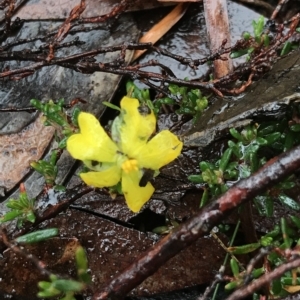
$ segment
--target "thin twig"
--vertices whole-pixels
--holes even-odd
[[[23,248],[25,247],[19,247],[16,243],[10,242],[6,233],[6,230],[0,228],[0,241],[1,241],[5,244],[7,248],[11,249],[14,253],[17,253],[24,257],[26,260],[32,262],[37,268],[40,272],[40,273],[44,275],[49,276],[51,275],[51,272],[50,272],[45,268],[46,264],[41,261],[36,257],[31,254],[27,253]]]
[[[281,277],[284,273],[288,271],[299,267],[300,265],[300,260],[299,255],[292,260],[291,261],[281,265],[275,269],[271,272],[263,275],[259,278],[253,281],[247,285],[239,289],[231,294],[226,300],[236,300],[243,299],[248,296],[252,294],[259,289],[265,285],[270,283],[275,279]]]

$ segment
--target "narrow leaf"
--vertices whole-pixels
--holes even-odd
[[[16,242],[21,243],[34,243],[42,241],[53,237],[58,235],[58,228],[48,228],[50,229],[39,230],[25,235],[21,236],[16,239]]]

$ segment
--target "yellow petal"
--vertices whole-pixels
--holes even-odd
[[[140,187],[139,184],[140,179],[142,175],[141,171],[134,171],[127,173],[123,172],[122,175],[122,190],[124,194],[126,201],[128,207],[134,212],[139,212],[142,207],[151,197],[155,189],[154,188],[151,183],[148,182],[146,186],[144,187]]]
[[[72,135],[67,141],[67,149],[72,156],[76,159],[83,160],[93,160],[101,162],[114,162],[116,158],[115,157],[118,149],[116,145],[109,137],[102,127],[99,122],[94,115],[88,113],[80,112],[78,119],[80,129],[80,133]]]
[[[136,158],[139,164],[139,167],[147,168],[155,170],[159,169],[163,166],[169,163],[175,159],[180,155],[183,145],[183,143],[178,139],[176,135],[167,130],[162,131],[153,138],[145,145],[140,150]]]
[[[83,181],[88,185],[101,188],[104,187],[108,187],[116,185],[120,180],[121,178],[121,169],[115,165],[114,166],[107,169],[103,171],[97,172],[93,172],[81,173],[80,176]]]
[[[136,99],[127,97],[123,97],[121,101],[121,113],[119,119],[122,121],[119,128],[120,132],[120,145],[121,151],[129,156],[129,158],[134,158],[140,147],[147,142],[150,137],[155,130],[156,124],[156,119],[154,113],[147,107],[140,106],[139,101]]]

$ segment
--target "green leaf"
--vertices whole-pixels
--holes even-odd
[[[287,43],[286,41],[281,51],[280,56],[282,56],[288,54],[291,50],[291,46],[292,46],[291,42],[287,41]]]
[[[211,170],[215,168],[214,167],[212,164],[205,161],[201,161],[199,165],[202,172],[203,172],[207,170]]]
[[[269,134],[264,137],[264,138],[267,142],[268,145],[271,145],[281,137],[281,133],[279,132],[276,132]]]
[[[251,36],[251,34],[250,33],[246,31],[246,32],[243,33],[243,37],[245,40],[249,40]]]
[[[18,200],[10,199],[6,205],[6,207],[11,209],[14,210],[23,210],[24,208],[24,207],[20,201]]]
[[[242,49],[240,50],[231,52],[230,54],[230,58],[233,59],[238,58],[248,53],[248,49]]]
[[[121,112],[121,111],[120,107],[117,106],[109,102],[105,101],[103,101],[102,104],[113,109]]]
[[[78,107],[75,107],[73,111],[72,110],[71,120],[74,126],[75,125],[77,127],[79,127],[78,121],[78,117],[81,111]]]
[[[241,283],[238,281],[235,281],[231,282],[225,285],[225,290],[231,290],[237,288]]]
[[[24,220],[24,218],[22,217],[18,218],[17,219],[17,228],[19,229],[23,226]]]
[[[281,230],[279,225],[277,224],[275,225],[273,230],[268,232],[265,236],[266,237],[270,237],[274,238],[278,236],[280,234]]]
[[[273,199],[269,196],[266,196],[265,201],[265,206],[266,216],[268,217],[272,217],[274,212],[274,203]]]
[[[51,166],[55,166],[57,159],[58,152],[59,151],[56,150],[52,151],[48,165],[49,163]]]
[[[74,293],[72,292],[68,292],[70,293],[66,293],[66,295],[62,298],[59,299],[61,300],[76,300],[75,296],[74,298]]]
[[[244,254],[252,252],[259,248],[262,245],[259,243],[251,243],[253,244],[241,245],[243,246],[228,247],[227,250],[232,253],[235,254]]]
[[[164,234],[169,233],[170,229],[168,226],[157,226],[159,227],[155,227],[152,231],[152,232],[160,235]]]
[[[47,290],[38,292],[37,297],[42,298],[48,298],[56,296],[62,293],[58,290],[52,289],[51,290]]]
[[[281,283],[284,285],[300,285],[300,278],[298,277],[295,278],[291,277],[281,277]]]
[[[223,181],[222,176],[222,172],[220,171],[215,171],[210,169],[206,169],[203,173],[202,171],[202,175],[204,182],[207,182],[209,184],[213,184],[211,185],[217,184],[221,184]]]
[[[5,222],[10,221],[14,219],[23,214],[23,211],[15,210],[11,210],[13,211],[8,212],[3,216],[0,218],[1,222]]]
[[[68,137],[64,137],[63,139],[59,141],[58,146],[59,149],[65,149],[66,147],[66,145]]]
[[[206,97],[202,97],[201,99],[197,99],[196,101],[196,105],[195,110],[198,111],[202,112],[203,111],[207,108],[208,104],[208,101]]]
[[[239,141],[243,141],[242,135],[234,128],[230,128],[230,129],[229,131],[231,135]]]
[[[250,168],[252,173],[255,173],[253,172],[257,171],[258,167],[258,162],[257,153],[250,153],[249,157],[250,163]]]
[[[62,185],[56,185],[52,188],[56,191],[61,192],[65,192],[66,191],[66,187]]]
[[[261,245],[264,247],[266,247],[272,244],[273,240],[273,239],[274,238],[270,237],[263,236],[260,240]]]
[[[291,247],[291,243],[294,242],[289,238],[288,227],[287,222],[285,218],[281,218],[280,221],[281,225],[281,229],[284,242],[283,247],[284,245],[284,249],[287,249]]]
[[[41,102],[42,101],[40,101],[36,99],[31,99],[30,102],[30,104],[36,108],[41,111],[43,106]]]
[[[293,222],[297,227],[299,230],[300,228],[300,218],[299,218],[295,216],[290,216],[290,217]]]
[[[293,131],[289,131],[286,135],[284,143],[284,152],[285,152],[293,147],[295,138],[295,133]]]
[[[141,89],[142,101],[143,99],[146,103],[148,99],[149,101],[150,99],[150,94],[149,89],[143,89],[142,91]]]
[[[82,283],[74,280],[61,279],[57,279],[59,280],[54,281],[52,285],[54,288],[63,292],[71,292],[69,291],[75,292],[79,292],[85,288],[85,284]]]
[[[300,211],[300,205],[296,201],[282,193],[282,194],[279,195],[278,198],[281,202],[282,203],[287,206],[293,209],[298,211],[299,209]]]
[[[262,195],[255,197],[255,201],[256,207],[261,215],[267,216],[268,217],[272,217],[273,215],[274,206],[273,204],[273,200],[270,196],[266,195]]]
[[[242,178],[246,178],[250,176],[251,174],[251,172],[250,167],[244,164],[241,164],[239,167],[239,176]]]
[[[21,236],[16,239],[16,242],[21,243],[29,243],[27,244],[39,242],[56,236],[58,235],[58,228],[47,228],[49,229],[40,230]]]
[[[228,141],[228,145],[232,150],[235,156],[239,159],[242,157],[242,154],[237,144],[230,140]]]
[[[39,282],[38,283],[38,287],[41,289],[46,290],[50,288],[52,284],[51,282],[45,281],[41,281]]]
[[[266,139],[259,137],[258,138],[257,136],[256,141],[258,144],[259,145],[261,146],[268,145],[268,141]]]
[[[135,87],[134,83],[131,81],[127,81],[126,86],[126,90],[128,98],[129,97],[131,97],[131,95]]]
[[[222,172],[224,172],[230,160],[233,150],[231,148],[227,148],[229,149],[226,149],[222,156],[221,160],[220,161],[219,167]]]
[[[257,278],[264,274],[265,272],[265,270],[262,266],[261,268],[255,269],[254,269],[252,273],[251,272],[253,278]]]
[[[168,97],[164,98],[162,98],[156,101],[159,102],[160,104],[173,105],[175,104],[175,101],[172,99]]]
[[[221,192],[222,194],[225,193],[228,189],[227,185],[223,184],[221,184],[220,189],[221,187]]]
[[[259,126],[258,131],[258,135],[262,137],[268,135],[268,134],[272,134],[276,129],[276,125],[275,124],[271,124],[267,123],[265,124],[263,124]]]
[[[294,132],[300,132],[300,124],[294,124],[290,126],[290,130],[292,130]]]
[[[284,181],[286,182],[281,182],[279,185],[280,189],[290,189],[294,187],[295,187],[296,183],[291,181]]]
[[[264,27],[264,17],[262,16],[260,16],[257,22],[253,20],[252,24],[254,31],[254,36],[257,42],[258,42],[259,44],[260,40]]]
[[[150,108],[152,110],[156,109],[155,108],[153,102],[150,100],[146,100],[145,105],[146,103],[146,106]]]
[[[31,210],[26,214],[26,218],[29,222],[34,223],[36,218],[36,217],[33,211]]]
[[[230,264],[231,270],[233,274],[234,277],[237,278],[238,278],[240,270],[239,272],[239,266],[236,260],[232,258],[231,257]]]
[[[19,200],[20,204],[24,207],[22,208],[31,208],[29,202],[29,198],[28,200],[27,194],[26,192],[21,192],[23,193],[20,193]]]
[[[272,281],[271,286],[272,292],[276,295],[278,295],[281,291],[282,290],[282,286],[280,280],[281,279],[276,279]]]
[[[201,208],[205,206],[208,201],[208,189],[204,189],[204,191],[202,195],[199,207]]]
[[[30,166],[35,170],[40,173],[43,171],[43,166],[41,162],[34,161],[30,163]]]
[[[195,184],[202,183],[204,182],[202,176],[200,175],[189,175],[188,178],[188,180],[192,182],[193,183],[197,183]]]

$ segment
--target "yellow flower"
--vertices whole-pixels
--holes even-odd
[[[72,135],[67,141],[67,149],[74,158],[81,160],[92,171],[85,173],[79,175],[86,184],[96,187],[108,187],[113,186],[121,181],[122,188],[128,207],[134,212],[138,212],[141,208],[151,197],[155,189],[149,181],[143,188],[139,184],[145,169],[159,170],[163,166],[169,163],[178,157],[181,152],[183,145],[176,136],[167,130],[163,130],[151,139],[150,138],[155,131],[156,123],[156,119],[153,112],[146,107],[140,106],[138,100],[133,98],[125,97],[121,100],[121,113],[113,122],[112,126],[111,139],[107,134],[98,121],[92,114],[81,112],[78,118],[80,133]]]

